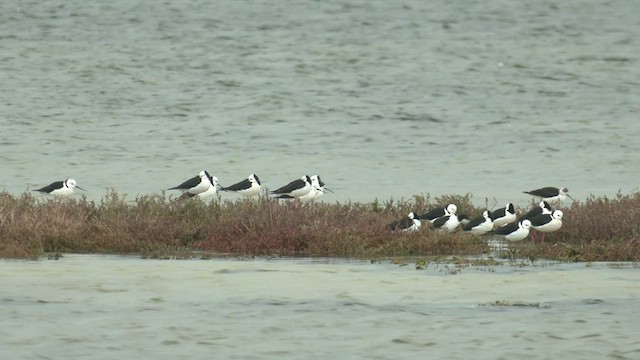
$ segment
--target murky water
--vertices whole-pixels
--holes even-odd
[[[5,1],[0,12],[0,72],[4,75],[0,89],[0,188],[17,194],[68,177],[75,177],[91,199],[101,199],[107,187],[131,194],[159,192],[207,169],[227,185],[256,172],[271,189],[307,173],[319,173],[336,192],[325,200],[368,200],[407,197],[420,193],[443,194],[473,192],[479,203],[486,197],[523,204],[530,200],[521,191],[548,185],[567,186],[577,198],[637,190],[640,161],[639,89],[640,2],[634,0],[541,2],[471,1],[316,1],[312,2],[182,1],[122,1],[96,2],[57,0],[44,2]]]
[[[332,358],[404,359],[420,357],[456,359],[536,359],[540,358],[637,359],[640,355],[637,327],[640,320],[640,296],[639,269],[634,264],[566,264],[540,263],[522,267],[515,266],[469,267],[454,274],[451,264],[429,264],[425,270],[416,270],[415,266],[326,259],[270,260],[205,260],[173,261],[145,260],[129,257],[67,255],[57,261],[0,261],[2,284],[0,299],[0,357],[4,359],[112,359],[135,358],[173,359],[188,357],[192,359]]]

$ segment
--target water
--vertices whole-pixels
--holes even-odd
[[[111,359],[134,358],[172,359],[188,357],[193,359],[328,358],[408,359],[427,354],[431,358],[468,359],[470,355],[478,359],[540,358],[637,359],[640,355],[640,343],[637,338],[637,325],[640,320],[640,289],[637,266],[625,263],[567,264],[541,263],[523,267],[514,266],[468,267],[453,275],[452,264],[429,264],[425,270],[416,270],[415,266],[328,259],[171,261],[143,260],[137,258],[83,255],[66,255],[58,261],[0,261],[0,273],[3,279],[0,300],[0,357],[7,359]],[[494,306],[497,302],[520,306]]]
[[[334,192],[326,201],[367,201],[430,193],[434,195],[472,192],[479,204],[487,198],[524,205],[531,199],[520,192],[543,186],[568,186],[575,198],[637,190],[640,161],[639,89],[640,3],[634,0],[542,2],[483,1],[317,1],[313,2],[183,1],[124,1],[96,2],[57,0],[43,2],[5,1],[0,12],[0,71],[3,75],[0,112],[0,188],[16,194],[68,177],[75,177],[91,199],[100,199],[108,187],[131,195],[156,192],[178,184],[206,167],[225,186],[256,172],[271,189],[307,173],[319,173]]]

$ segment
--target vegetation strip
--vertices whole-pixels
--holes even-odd
[[[365,258],[438,256],[447,255],[481,255],[491,252],[486,242],[492,235],[476,237],[460,232],[445,235],[426,226],[415,232],[390,231],[386,225],[412,211],[419,213],[450,203],[457,204],[459,213],[477,216],[485,209],[473,206],[470,195],[449,195],[433,198],[421,194],[408,200],[364,203],[304,203],[263,198],[257,199],[219,200],[208,203],[195,199],[176,201],[162,193],[139,196],[131,201],[121,194],[110,192],[98,203],[86,199],[44,200],[27,193],[16,196],[3,191],[0,195],[0,258],[38,258],[48,253],[83,253],[140,254],[146,257],[159,257],[193,251],[209,254],[225,254],[233,256],[308,256]],[[592,197],[562,209],[565,215],[562,229],[547,235],[544,244],[534,243],[529,239],[512,245],[520,258],[571,261],[640,261],[640,192],[626,195],[618,194],[615,198]],[[528,209],[519,209],[520,214]]]

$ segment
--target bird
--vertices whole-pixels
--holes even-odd
[[[296,198],[302,202],[306,202],[313,201],[319,197],[318,193],[322,193],[323,189],[321,188],[319,176],[315,175],[310,177],[311,181],[311,190],[306,194],[304,194]],[[276,198],[281,199],[295,199],[295,197],[288,194],[285,194],[276,196]]]
[[[416,217],[413,211],[408,214],[408,216],[401,219],[393,222],[387,226],[392,230],[400,229],[402,231],[411,232],[415,231],[419,229],[421,225],[421,221]]]
[[[495,227],[501,227],[507,224],[512,223],[516,220],[516,215],[514,205],[508,202],[504,208],[500,208],[492,212],[492,219]]]
[[[334,192],[328,188],[325,187],[325,184],[321,179],[319,175],[312,175],[310,178],[312,182],[312,186],[314,186],[313,184],[314,178],[316,178],[318,183],[316,187],[317,187],[317,191],[315,192],[314,199],[317,199],[324,195],[325,190],[329,192]]]
[[[298,179],[294,180],[287,184],[269,193],[276,196],[276,198],[298,198],[309,193],[312,189],[310,176],[305,175]]]
[[[248,178],[227,187],[221,187],[221,191],[232,191],[237,193],[244,197],[248,197],[256,195],[260,195],[263,191],[260,180],[256,174],[250,174]]]
[[[518,218],[518,221],[521,221],[525,219],[530,219],[537,216],[541,214],[551,214],[552,210],[548,202],[543,200],[539,203],[539,206],[534,208],[530,210],[526,213]]]
[[[435,220],[444,216],[455,214],[457,211],[457,206],[454,204],[449,204],[445,207],[441,207],[433,209],[428,212],[417,217],[420,220],[424,220],[428,221],[433,224]]]
[[[187,198],[191,198],[195,197],[204,200],[211,198],[215,196],[217,192],[218,183],[219,181],[217,177],[213,176],[209,176],[210,185],[205,191],[195,194],[189,193],[191,192],[185,191],[177,200],[182,200]]]
[[[541,214],[537,216],[530,219],[531,225],[535,230],[543,232],[541,242],[544,242],[544,237],[545,233],[549,232],[553,232],[558,230],[562,227],[562,223],[563,213],[561,210],[555,210],[550,214]]]
[[[443,231],[447,233],[451,233],[455,231],[462,221],[467,219],[467,216],[462,214],[459,216],[455,214],[446,215],[441,217],[437,219],[433,222],[433,227],[437,230]]]
[[[49,185],[39,189],[33,190],[34,191],[45,193],[57,197],[61,198],[65,198],[70,197],[74,192],[75,187],[80,190],[87,191],[77,185],[76,180],[72,179],[65,179],[67,180],[54,182]]]
[[[520,222],[515,222],[509,223],[503,226],[496,229],[495,233],[502,236],[509,241],[520,241],[524,239],[529,235],[532,224],[530,220],[526,219]]]
[[[481,215],[473,219],[463,227],[463,231],[476,235],[482,235],[492,230],[493,226],[492,214],[489,210],[485,210]]]
[[[568,188],[564,187],[559,188],[553,187],[544,187],[538,189],[522,192],[524,193],[540,197],[544,201],[550,202],[563,201],[568,197],[575,201],[568,193],[569,192]]]
[[[167,190],[179,190],[190,194],[195,196],[208,190],[212,184],[211,177],[207,171],[204,170],[199,173],[199,175],[192,178],[175,187],[170,188]]]

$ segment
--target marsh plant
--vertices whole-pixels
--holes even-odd
[[[463,233],[443,234],[424,226],[417,232],[390,231],[385,225],[413,211],[421,213],[434,207],[454,203],[458,206],[458,211],[471,217],[479,214],[485,209],[473,206],[471,195],[449,195],[432,198],[428,195],[419,195],[407,200],[375,201],[371,203],[303,203],[296,201],[279,201],[268,198],[227,200],[218,199],[208,203],[195,199],[177,201],[163,193],[137,196],[134,200],[110,190],[98,203],[84,198],[57,200],[44,200],[27,193],[16,196],[5,192],[0,193],[0,257],[23,258],[37,258],[47,253],[64,253],[169,254],[195,251],[217,255],[372,257],[462,255],[484,254],[489,251],[485,237],[475,237]],[[519,250],[521,256],[575,261],[618,260],[637,261],[640,257],[638,238],[640,231],[640,192],[613,198],[591,198],[564,208],[565,220],[561,230],[547,235],[544,244],[533,244],[530,240]]]

